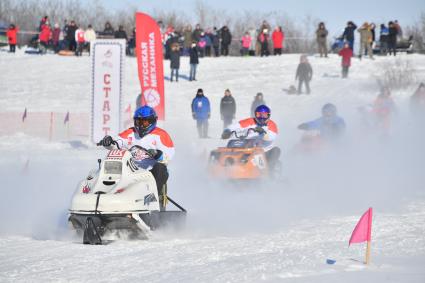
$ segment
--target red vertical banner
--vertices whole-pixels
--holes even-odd
[[[165,116],[164,91],[163,60],[162,41],[159,27],[155,21],[149,15],[142,13],[136,13],[136,45],[135,49],[137,60],[139,80],[140,80],[142,95],[142,104],[152,106],[155,110],[159,119],[164,120]]]

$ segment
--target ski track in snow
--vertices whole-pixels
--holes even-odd
[[[314,70],[311,95],[294,96],[284,94],[281,89],[293,84],[299,55],[284,55],[279,57],[257,58],[203,58],[198,69],[198,81],[191,83],[182,79],[177,83],[165,82],[167,118],[163,125],[175,139],[177,154],[170,166],[170,194],[189,210],[187,227],[182,231],[158,231],[150,241],[129,241],[117,239],[104,246],[86,246],[67,230],[66,215],[70,199],[77,183],[105,153],[83,140],[81,149],[66,141],[50,142],[18,132],[0,137],[2,186],[0,204],[0,282],[302,282],[425,282],[425,199],[423,191],[423,150],[416,151],[425,139],[408,131],[410,123],[403,118],[395,129],[395,138],[385,147],[360,136],[356,108],[372,102],[379,90],[374,79],[381,65],[395,59],[377,57],[375,61],[354,59],[348,80],[329,77],[340,73],[340,58],[334,55],[327,59],[309,57]],[[278,143],[282,148],[287,182],[278,184],[262,183],[251,189],[216,182],[207,178],[206,173],[206,152],[223,143],[217,138],[223,128],[219,116],[219,102],[226,87],[231,90],[237,102],[237,118],[246,117],[254,94],[261,91],[272,108],[272,118],[278,123],[281,133]],[[15,55],[0,53],[0,103],[2,112],[22,112],[26,106],[33,111],[88,112],[90,108],[90,61],[88,57],[26,56],[21,52]],[[335,155],[298,158],[291,155],[291,150],[301,136],[295,127],[301,122],[315,118],[319,115],[321,105],[330,101],[335,103],[347,122],[352,141],[342,159],[340,150]],[[198,88],[203,88],[213,106],[209,140],[198,140],[188,107]],[[372,264],[367,267],[363,265],[365,247],[362,243],[348,247],[348,239],[358,219],[369,206],[374,206]],[[134,103],[139,87],[135,58],[126,58],[123,104]],[[401,117],[406,117],[408,100],[416,86],[392,93]],[[425,56],[401,54],[401,58],[412,61],[419,82],[425,80]],[[185,75],[189,70],[187,58],[182,58],[180,73]],[[164,61],[165,75],[169,75],[169,61]],[[327,258],[336,260],[335,265],[326,265]],[[23,171],[28,160],[28,170]]]

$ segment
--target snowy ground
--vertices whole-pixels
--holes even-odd
[[[116,240],[105,246],[85,246],[68,230],[66,218],[70,200],[76,185],[106,152],[89,144],[83,136],[80,143],[64,139],[48,142],[46,138],[30,135],[17,118],[15,130],[0,136],[0,168],[2,183],[0,202],[0,282],[261,282],[425,282],[425,204],[423,164],[425,134],[416,128],[409,115],[408,99],[418,84],[392,93],[399,110],[391,138],[384,143],[363,129],[357,108],[372,102],[379,90],[376,80],[383,65],[396,59],[377,57],[375,61],[354,59],[348,80],[339,79],[340,59],[333,55],[327,59],[309,56],[314,72],[311,95],[291,96],[281,91],[293,83],[299,55],[284,55],[280,57],[258,58],[215,58],[201,59],[197,82],[189,82],[182,77],[179,83],[165,82],[167,120],[162,124],[171,134],[175,142],[177,154],[170,166],[169,194],[189,210],[186,228],[182,231],[160,231],[149,241]],[[247,117],[253,96],[262,91],[280,130],[278,145],[282,146],[285,180],[279,183],[265,182],[253,187],[219,183],[208,178],[206,171],[206,152],[223,143],[218,138],[222,129],[219,113],[219,103],[226,87],[231,90],[237,102],[237,118]],[[37,112],[89,113],[90,105],[90,57],[30,56],[19,52],[15,55],[0,52],[0,113],[21,113],[26,106]],[[320,114],[320,107],[327,102],[335,103],[348,124],[346,143],[331,151],[313,155],[296,155],[292,150],[302,135],[295,127],[303,121],[315,118]],[[347,246],[350,234],[360,216],[369,206],[374,208],[372,255],[372,265],[363,266],[364,245]],[[210,128],[211,139],[199,141],[189,107],[198,88],[203,88],[213,107]],[[133,103],[139,90],[135,58],[126,58],[124,104]],[[425,56],[401,54],[400,58],[411,61],[418,82],[425,81]],[[181,72],[183,76],[188,74],[188,60],[183,57]],[[335,265],[326,265],[326,259],[336,259]],[[169,75],[169,62],[165,61],[165,73]],[[9,126],[0,121],[1,128]]]

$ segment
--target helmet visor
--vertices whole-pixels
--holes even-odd
[[[150,125],[154,123],[154,118],[148,117],[150,118],[135,118],[134,121],[135,126],[138,127],[145,129],[149,127]]]
[[[268,119],[270,117],[270,113],[264,112],[256,112],[255,115],[256,118],[259,119]]]

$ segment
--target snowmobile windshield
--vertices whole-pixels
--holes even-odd
[[[119,161],[106,161],[105,164],[104,169],[105,167],[105,174],[122,174],[122,163]]]

